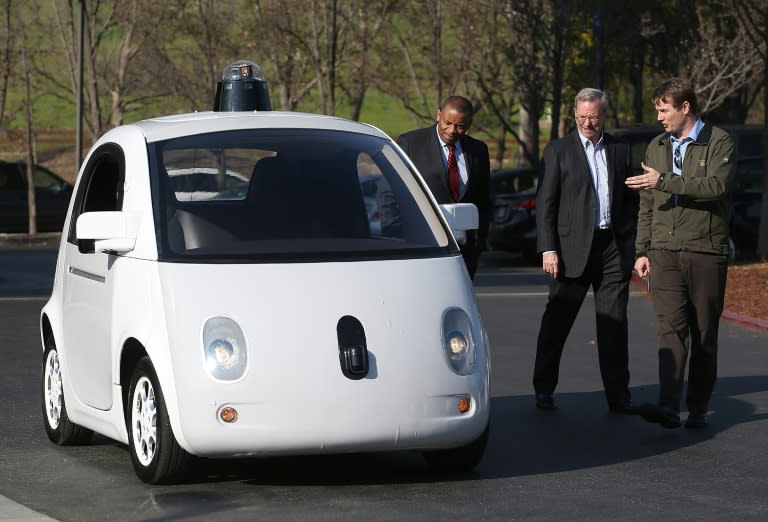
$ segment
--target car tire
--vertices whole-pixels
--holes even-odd
[[[487,443],[489,432],[490,422],[479,437],[467,444],[459,447],[450,449],[426,451],[422,452],[423,457],[429,466],[436,471],[455,473],[463,473],[472,471],[479,463],[482,459]]]
[[[149,358],[145,356],[137,364],[130,383],[127,408],[127,427],[131,460],[136,474],[143,481],[150,484],[163,484],[182,482],[192,462],[192,456],[179,446],[171,427],[162,391],[153,366]]]
[[[42,408],[45,427],[48,437],[55,445],[72,445],[87,444],[93,436],[93,432],[69,420],[64,397],[59,355],[52,338],[47,338],[45,342],[42,367],[41,380]]]

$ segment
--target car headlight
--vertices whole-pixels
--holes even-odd
[[[203,346],[205,365],[207,371],[213,378],[226,381],[235,381],[244,375],[247,365],[247,348],[242,330],[236,322],[226,317],[213,317],[206,321],[203,330]]]
[[[472,332],[471,322],[467,314],[463,310],[456,308],[452,308],[447,311],[443,318],[443,348],[448,362],[453,371],[460,375],[466,375],[472,373],[474,369],[476,356],[475,344]]]

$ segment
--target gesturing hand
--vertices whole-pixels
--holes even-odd
[[[656,185],[660,176],[659,171],[653,168],[648,166],[643,162],[641,162],[641,167],[645,170],[643,174],[627,178],[625,181],[626,186],[635,190],[648,190],[653,189]]]

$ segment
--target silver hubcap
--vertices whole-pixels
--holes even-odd
[[[50,427],[55,430],[59,427],[61,413],[63,402],[63,396],[59,360],[58,355],[56,350],[50,350],[46,358],[44,372],[44,396],[47,420]]]
[[[134,390],[131,409],[132,433],[134,450],[139,461],[143,466],[148,466],[152,460],[157,450],[157,427],[156,422],[157,414],[154,389],[150,380],[146,377],[141,377],[138,381]]]

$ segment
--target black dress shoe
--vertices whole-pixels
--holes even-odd
[[[609,409],[612,413],[628,415],[636,415],[640,414],[640,407],[634,404],[630,399],[627,399],[622,402],[615,403],[609,403]]]
[[[676,410],[668,407],[651,404],[644,404],[639,407],[639,414],[648,422],[660,424],[662,427],[670,429],[679,428],[681,425],[679,414]]]
[[[536,401],[536,407],[543,410],[552,410],[556,409],[555,403],[552,395],[550,394],[537,393],[535,397]]]
[[[689,429],[699,429],[707,427],[708,423],[708,419],[706,413],[690,413],[685,423],[685,427]]]

